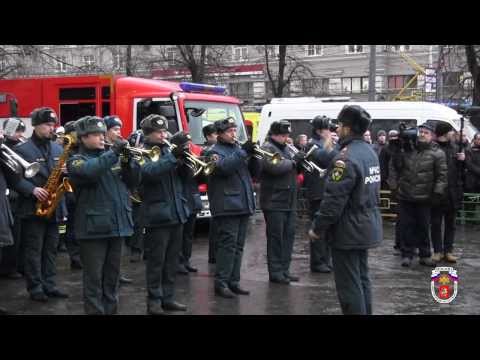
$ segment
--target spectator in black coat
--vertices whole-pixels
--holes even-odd
[[[466,150],[466,157],[465,161],[466,171],[466,181],[465,188],[467,192],[474,193],[480,193],[480,132],[476,133],[472,142],[471,148]]]

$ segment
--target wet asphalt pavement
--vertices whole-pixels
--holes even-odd
[[[300,276],[300,282],[287,285],[269,283],[266,261],[266,242],[263,215],[258,212],[251,220],[242,266],[242,286],[251,291],[251,296],[240,296],[234,299],[222,299],[214,296],[213,279],[215,265],[208,264],[208,226],[199,225],[194,244],[191,264],[199,269],[198,273],[187,275],[177,275],[176,300],[189,306],[187,312],[174,314],[209,315],[337,315],[341,314],[332,274],[311,274],[309,270],[309,244],[305,234],[308,223],[305,217],[297,220],[298,228],[291,269],[293,274]],[[373,313],[378,315],[405,314],[434,314],[438,315],[457,314],[478,314],[480,310],[480,248],[479,225],[458,225],[455,252],[461,259],[453,267],[458,271],[459,283],[458,295],[451,304],[439,304],[432,297],[430,287],[431,269],[418,264],[418,258],[414,259],[412,268],[400,267],[400,257],[394,255],[393,246],[394,227],[392,222],[384,221],[384,241],[380,247],[370,251],[369,259],[373,298]],[[29,300],[23,279],[11,280],[0,278],[0,306],[16,314],[37,315],[83,315],[82,292],[82,270],[70,270],[68,255],[62,252],[57,256],[58,285],[70,294],[70,299],[52,299],[47,303],[39,303]],[[133,284],[121,286],[119,311],[120,315],[144,315],[146,311],[145,263],[130,263],[127,250],[122,261],[122,272],[134,280]],[[441,262],[438,266],[453,266]]]

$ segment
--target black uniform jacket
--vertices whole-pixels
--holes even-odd
[[[184,224],[190,215],[191,211],[185,192],[185,176],[181,176],[179,172],[180,167],[185,166],[173,156],[167,146],[163,145],[158,145],[161,149],[162,153],[160,158],[157,162],[153,162],[150,158],[146,157],[141,167],[142,181],[140,188],[140,193],[142,200],[141,215],[143,223],[145,227],[160,227]],[[145,144],[145,149],[151,149],[153,144]]]
[[[0,164],[0,248],[4,246],[9,246],[13,244],[13,238],[11,229],[13,225],[13,217],[11,211],[9,200],[7,198],[6,191],[7,187],[19,181],[19,176],[11,171],[8,167],[3,164]]]
[[[255,210],[255,206],[252,181],[251,172],[255,175],[259,172],[259,162],[253,157],[249,157],[245,151],[235,144],[228,144],[220,141],[207,152],[207,156],[214,154],[218,155],[219,159],[216,163],[216,168],[212,175],[209,176],[208,189],[208,196],[213,217],[223,216],[252,215]]]
[[[36,217],[35,213],[36,209],[37,198],[33,194],[34,187],[44,187],[51,173],[63,152],[63,147],[53,141],[47,140],[47,141],[38,139],[34,132],[31,138],[24,142],[14,147],[14,151],[24,159],[30,163],[37,162],[41,165],[40,171],[33,177],[28,179],[23,177],[17,184],[14,184],[14,188],[20,195],[17,202],[15,212],[16,216],[23,218],[27,218]],[[64,197],[60,201],[55,214],[49,221],[61,222],[66,215],[67,217],[67,211]]]
[[[128,189],[139,185],[140,179],[140,167],[138,163],[130,159],[128,163],[121,163],[118,156],[111,150],[88,150],[80,145],[79,152],[69,159],[67,165],[69,176],[73,186],[76,200],[75,209],[75,238],[80,239],[86,239],[120,237],[132,236],[133,232],[133,224],[131,204]]]
[[[345,250],[366,249],[378,246],[383,236],[381,214],[378,206],[380,197],[380,170],[378,157],[370,145],[365,142],[360,136],[343,139],[340,143],[340,152],[335,158],[327,175],[323,200],[317,213],[313,224],[316,233],[320,234],[325,231],[329,232],[329,237],[332,247]]]
[[[309,159],[321,168],[326,169],[331,165],[332,161],[338,153],[338,147],[336,146],[331,151],[327,151],[324,147],[324,140],[316,134],[313,134],[311,139],[306,149],[307,153],[315,144],[318,148]],[[325,177],[320,177],[318,172],[316,170],[312,173],[304,171],[304,185],[307,190],[306,194],[309,201],[322,200],[325,184]]]
[[[272,153],[278,153],[282,156],[282,160],[277,164],[273,164],[267,159],[262,159],[260,178],[261,191],[260,192],[260,205],[263,211],[289,211],[296,210],[297,202],[297,168],[296,164],[293,160],[291,151],[285,145],[279,144],[270,139],[263,144],[262,149]]]

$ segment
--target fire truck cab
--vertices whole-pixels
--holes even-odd
[[[201,148],[198,146],[204,143],[202,128],[214,121],[228,117],[235,118],[238,130],[237,135],[240,142],[248,140],[243,117],[239,106],[241,102],[236,98],[224,95],[225,91],[224,87],[184,82],[180,83],[123,76],[76,76],[72,77],[53,77],[0,80],[0,120],[15,116],[22,118],[27,126],[26,137],[32,133],[29,116],[33,109],[44,106],[52,107],[58,114],[60,121],[59,126],[87,115],[94,115],[102,117],[108,115],[117,115],[123,120],[122,136],[126,138],[131,132],[139,128],[140,121],[148,115],[153,113],[165,116],[169,122],[169,132],[173,134],[180,130],[189,132],[192,137],[192,152],[199,154]],[[198,217],[209,217],[208,204],[205,193],[207,187],[201,184],[200,189],[203,193],[204,209]],[[11,103],[14,99],[18,103],[16,114],[12,114]]]

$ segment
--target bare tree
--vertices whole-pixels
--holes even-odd
[[[480,45],[465,45],[465,50],[467,65],[468,63],[468,68],[472,76],[473,88],[472,105],[476,106],[480,105]]]
[[[264,45],[263,50],[266,69],[268,80],[274,97],[282,97],[286,88],[295,80],[301,80],[305,78],[315,78],[314,74],[308,65],[295,56],[293,51],[289,53],[288,49],[294,46],[289,45],[278,45],[278,54],[275,50],[276,45]]]
[[[167,68],[186,69],[190,75],[191,81],[201,83],[214,78],[218,80],[226,70],[225,61],[225,52],[226,46],[200,45],[177,45],[173,46],[163,46],[161,53],[162,63],[160,67]],[[158,61],[155,61],[151,64],[158,65]]]
[[[34,46],[28,45],[0,45],[0,78],[4,78],[12,74],[19,72],[26,67],[27,63],[27,58],[32,55],[32,49],[34,49]]]
[[[438,74],[443,77],[439,81],[439,92],[438,97],[440,101],[466,101],[472,98],[472,102],[479,104],[478,91],[480,91],[479,72],[479,52],[478,45],[441,45],[440,48],[437,68]],[[470,60],[468,54],[470,52]],[[475,62],[477,65],[475,70]],[[475,77],[475,72],[478,74]],[[477,90],[477,95],[474,94]]]

